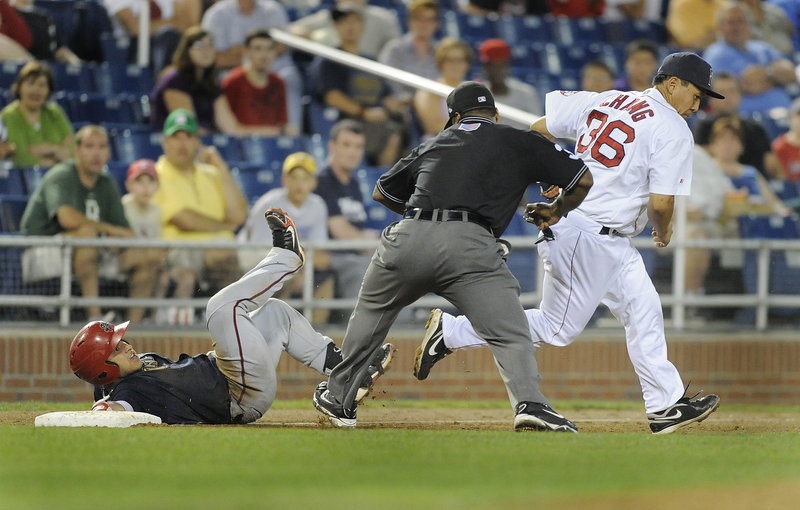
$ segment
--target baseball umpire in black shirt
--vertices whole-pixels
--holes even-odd
[[[364,276],[358,302],[349,321],[342,348],[344,360],[333,369],[328,381],[321,382],[314,394],[314,404],[336,427],[351,428],[356,426],[355,392],[368,364],[370,354],[383,341],[401,309],[429,292],[442,296],[464,313],[491,348],[521,429],[540,429],[578,432],[574,424],[553,410],[539,388],[539,374],[528,326],[519,298],[520,286],[504,262],[502,245],[497,241],[507,227],[529,184],[540,182],[554,183],[565,190],[555,205],[529,204],[525,210],[536,218],[540,228],[546,228],[548,207],[562,214],[579,205],[592,185],[592,176],[582,162],[537,133],[497,124],[499,116],[490,90],[478,82],[465,82],[454,89],[447,98],[450,120],[437,136],[421,144],[378,179],[372,198],[405,217],[382,231],[380,243]],[[518,420],[521,413],[530,420]]]

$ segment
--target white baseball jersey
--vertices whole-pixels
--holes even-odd
[[[585,216],[624,235],[635,235],[643,230],[647,222],[647,206],[650,193],[666,195],[688,195],[691,187],[693,136],[685,121],[655,88],[640,92],[609,91],[602,93],[566,91],[554,91],[546,94],[547,130],[557,138],[576,138],[576,152],[584,161],[592,173],[594,184],[583,202],[576,210]]]

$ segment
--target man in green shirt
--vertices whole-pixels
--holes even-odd
[[[22,217],[21,228],[23,235],[48,236],[59,235],[88,238],[103,236],[133,238],[134,234],[126,218],[119,189],[111,177],[101,172],[109,159],[110,153],[107,131],[100,126],[89,125],[80,129],[76,135],[75,159],[56,164],[47,172],[32,196]],[[130,296],[136,298],[152,296],[153,287],[161,268],[150,260],[136,256],[136,250],[122,250],[118,260],[120,271],[130,271]],[[79,247],[74,249],[73,270],[84,297],[97,297],[99,293],[99,255],[97,247]],[[102,314],[98,306],[90,306],[87,310],[90,317],[98,317]]]

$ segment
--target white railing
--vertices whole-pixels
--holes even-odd
[[[170,242],[157,240],[100,238],[93,239],[11,236],[0,236],[0,253],[9,248],[26,248],[34,246],[59,246],[63,251],[59,291],[58,295],[0,294],[0,307],[58,307],[60,311],[60,324],[66,326],[69,322],[70,310],[74,307],[99,306],[117,308],[177,306],[206,307],[206,298],[177,299],[173,298],[136,299],[125,297],[110,297],[88,298],[71,295],[72,269],[70,261],[74,248],[88,246],[126,248],[214,248],[245,249],[262,248],[268,251],[270,244],[230,242]],[[664,253],[673,253],[676,261],[684,257],[686,248],[706,248],[714,250],[755,250],[757,254],[757,290],[755,294],[686,295],[683,290],[684,266],[675,262],[672,277],[673,293],[661,295],[662,306],[671,307],[673,328],[682,330],[685,326],[685,310],[687,306],[710,307],[753,307],[756,311],[755,327],[760,331],[768,328],[768,310],[773,307],[800,307],[800,288],[797,294],[777,295],[768,293],[770,255],[772,251],[800,252],[800,240],[719,239],[711,240],[675,241]],[[301,310],[309,319],[315,309],[333,309],[348,310],[354,307],[356,299],[314,299],[313,271],[305,271],[304,276],[303,293],[300,299],[286,299],[287,303]],[[334,251],[375,248],[377,241],[365,240],[361,241],[330,241],[305,244],[307,267],[312,267],[316,250]],[[540,259],[536,257],[538,281],[533,292],[523,293],[520,298],[525,307],[537,306],[541,298],[543,272]],[[531,237],[507,237],[516,250],[531,250],[535,248],[535,239]],[[431,295],[422,298],[413,305],[420,307],[447,306],[447,300]],[[641,250],[655,249],[647,238],[635,238],[634,245]]]

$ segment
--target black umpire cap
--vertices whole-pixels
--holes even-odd
[[[691,52],[678,52],[666,56],[656,74],[662,74],[670,76],[675,76],[683,80],[687,80],[703,91],[709,96],[720,99],[724,99],[724,96],[712,89],[711,86],[713,74],[710,64],[696,54]]]
[[[496,109],[494,99],[489,89],[481,83],[473,81],[468,81],[460,84],[452,90],[448,96],[446,101],[448,109],[449,119],[444,128],[448,128],[453,124],[453,120],[456,113],[463,115],[467,112],[472,110],[485,108]]]

